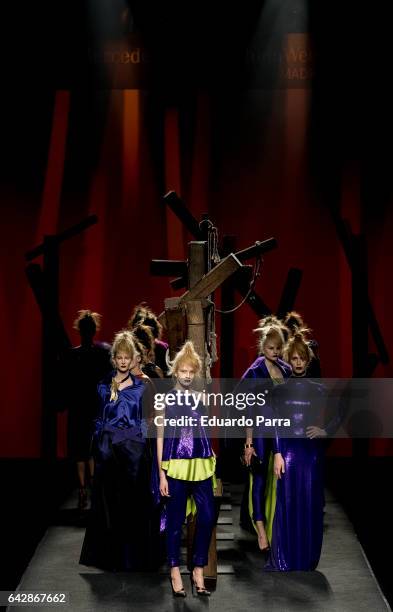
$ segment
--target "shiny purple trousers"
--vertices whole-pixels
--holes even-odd
[[[170,567],[176,567],[180,565],[180,552],[182,529],[186,513],[187,498],[191,493],[196,504],[197,510],[192,562],[193,567],[197,566],[202,567],[208,563],[208,553],[211,537],[216,521],[216,511],[211,478],[201,481],[194,482],[175,479],[167,477],[170,498],[167,498],[166,507],[167,517],[166,532],[168,563]]]

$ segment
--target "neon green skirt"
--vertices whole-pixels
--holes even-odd
[[[267,474],[265,493],[265,518],[266,516],[265,529],[269,543],[271,542],[272,534],[272,529],[276,504],[276,500],[277,478],[274,474],[273,469],[273,453],[270,453]],[[252,497],[253,475],[250,470],[249,479],[249,496],[248,503],[250,518],[257,533],[256,525],[253,519],[253,506]]]
[[[212,482],[213,490],[216,489],[217,484],[215,475],[216,459],[215,455],[207,458],[179,459],[169,459],[171,460],[161,462],[161,468],[166,471],[166,475],[175,479],[193,482],[202,481],[212,477]],[[191,494],[187,499],[186,513],[186,517],[196,514],[196,504]]]

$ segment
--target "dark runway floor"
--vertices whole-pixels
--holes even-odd
[[[188,595],[185,600],[174,600],[171,594],[165,568],[154,574],[114,574],[78,565],[78,560],[84,533],[83,527],[73,525],[71,520],[62,520],[62,524],[54,524],[47,530],[19,584],[19,590],[66,591],[70,593],[70,609],[75,612],[140,610],[181,611],[201,610],[205,609],[229,612],[261,609],[274,612],[293,611],[385,612],[390,609],[373,574],[351,524],[342,508],[328,492],[325,519],[325,534],[321,562],[316,572],[267,573],[263,571],[264,557],[257,548],[256,539],[238,526],[241,488],[238,484],[225,488],[226,495],[220,515],[217,541],[219,572],[216,590],[208,601],[192,598],[187,575],[184,580]],[[72,517],[75,500],[70,499],[58,517]],[[59,607],[42,607],[42,610],[59,610]],[[41,610],[35,606],[32,610]]]

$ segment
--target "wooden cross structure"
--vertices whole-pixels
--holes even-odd
[[[222,286],[226,280],[235,278],[234,285],[246,299],[252,297],[259,307],[261,301],[255,293],[251,296],[255,282],[250,266],[244,266],[242,262],[254,257],[260,258],[262,254],[276,248],[278,242],[273,238],[259,242],[246,249],[235,253],[229,252],[222,259],[218,253],[217,231],[208,217],[204,214],[200,224],[195,220],[175,192],[171,191],[164,197],[164,201],[174,212],[196,239],[188,243],[188,262],[173,260],[152,260],[151,265],[151,273],[155,275],[178,276],[170,284],[175,288],[188,288],[181,296],[168,298],[164,301],[165,309],[159,319],[166,331],[171,359],[187,339],[192,341],[202,361],[203,380],[208,384],[211,380],[210,375],[210,368],[217,359],[216,340],[214,318],[215,306],[212,297],[215,290]],[[217,577],[216,531],[214,531],[210,546],[208,563],[204,570],[205,577],[215,582]],[[195,525],[191,520],[188,525],[188,558],[190,567],[191,547]],[[222,485],[219,480],[216,494],[217,502],[217,515],[222,494]]]
[[[186,339],[193,340],[202,361],[208,380],[210,365],[217,359],[214,343],[214,304],[210,296],[230,278],[234,287],[246,300],[260,317],[271,312],[254,290],[252,278],[252,266],[242,264],[247,260],[257,257],[277,247],[277,242],[274,237],[262,242],[258,241],[248,248],[237,252],[229,252],[221,259],[217,245],[217,235],[215,234],[216,248],[210,246],[216,230],[206,213],[199,224],[174,191],[170,191],[163,199],[195,239],[188,244],[188,261],[170,260],[151,260],[150,271],[152,275],[177,277],[169,283],[175,289],[188,288],[182,296],[164,299],[165,310],[160,319],[166,329],[171,359]]]
[[[83,232],[98,221],[96,215],[91,215],[79,223],[56,235],[45,235],[42,243],[25,254],[26,261],[30,262],[43,255],[43,265],[36,263],[29,263],[26,268],[26,275],[33,292],[42,315],[42,416],[41,439],[41,456],[48,460],[56,460],[57,440],[57,414],[52,402],[55,395],[55,382],[57,378],[57,366],[59,354],[72,346],[62,321],[59,309],[59,252],[61,244],[65,241]]]

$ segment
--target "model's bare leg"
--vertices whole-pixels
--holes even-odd
[[[90,457],[88,461],[89,470],[90,480],[92,482],[94,475],[94,468],[95,466],[93,457]]]
[[[255,521],[256,526],[258,535],[258,545],[261,551],[265,551],[269,549],[269,544],[264,525],[263,521],[259,520]]]
[[[178,566],[176,567],[171,567],[171,580],[173,591],[177,593],[183,591],[184,591],[184,589],[179,567]]]
[[[85,488],[86,484],[86,468],[85,461],[77,461],[77,472],[78,476],[79,488]]]
[[[85,509],[87,505],[86,481],[86,461],[77,461],[77,470],[79,485],[79,494],[78,509]]]
[[[210,596],[211,592],[206,589],[205,587],[203,571],[203,567],[195,566],[192,571],[191,578],[192,590],[196,589],[196,594],[199,596]]]

